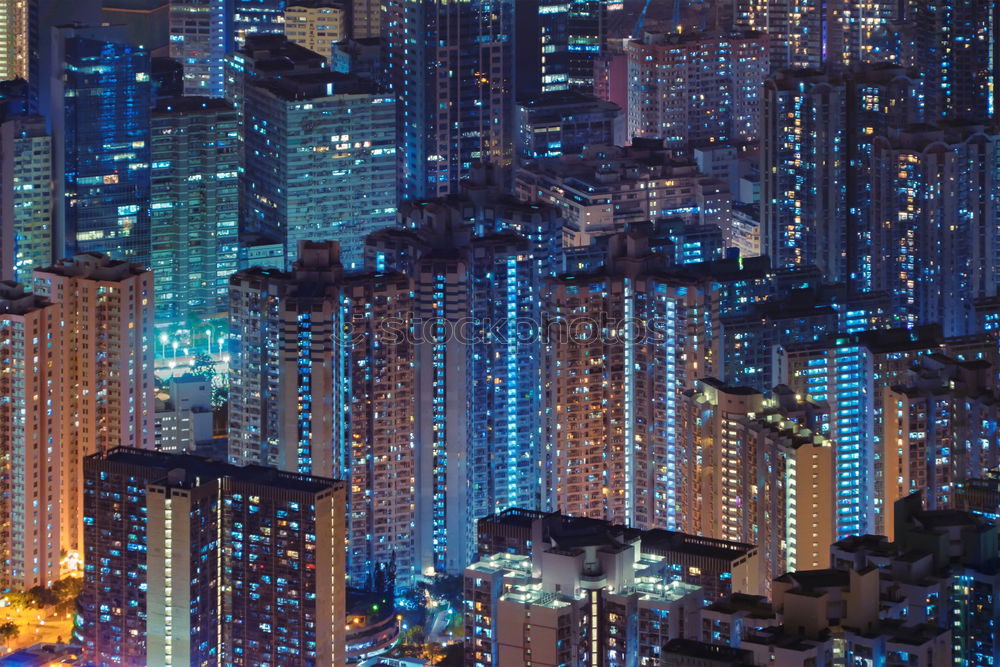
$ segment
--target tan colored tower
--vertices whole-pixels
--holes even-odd
[[[48,586],[59,578],[61,537],[60,506],[62,489],[68,478],[64,473],[61,453],[67,442],[63,412],[66,394],[63,355],[62,307],[39,296],[27,294],[21,285],[3,280],[0,284],[0,557],[5,564],[0,573],[0,585],[6,588],[27,589],[37,585]]]
[[[34,292],[62,305],[63,316],[62,334],[65,340],[63,370],[69,393],[64,403],[68,430],[62,442],[64,461],[63,514],[66,518],[62,542],[66,550],[80,550],[80,536],[82,461],[84,456],[123,445],[151,450],[154,446],[154,301],[152,272],[131,264],[93,253],[85,253],[34,272]]]

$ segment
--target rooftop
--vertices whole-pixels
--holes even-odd
[[[235,110],[230,102],[224,99],[199,96],[180,96],[161,99],[153,111],[154,115],[163,115],[193,113],[205,111],[232,111],[235,115]]]
[[[110,463],[156,469],[162,477],[160,484],[176,488],[195,488],[203,483],[225,478],[231,480],[297,492],[316,494],[338,485],[336,480],[280,471],[273,468],[252,465],[241,467],[189,454],[175,454],[124,447],[118,447],[104,454],[93,454],[88,459]]]
[[[114,260],[103,254],[94,252],[88,252],[75,255],[74,257],[60,260],[51,266],[35,270],[41,274],[51,274],[66,277],[80,278],[104,282],[121,282],[129,278],[150,272],[138,265],[124,261]]]
[[[753,666],[753,657],[751,652],[743,649],[720,645],[710,644],[689,639],[673,639],[666,644],[663,650],[664,655],[682,656],[720,662],[724,661],[729,665],[736,667]]]

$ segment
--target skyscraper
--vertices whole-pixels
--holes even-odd
[[[883,500],[896,474],[885,468],[887,459],[883,453],[887,441],[896,437],[886,429],[886,415],[883,410],[885,392],[890,386],[905,381],[909,367],[919,358],[942,348],[941,328],[930,326],[911,329],[895,329],[836,336],[814,343],[787,343],[775,352],[775,381],[787,384],[799,395],[828,405],[830,410],[830,436],[833,442],[837,464],[837,539],[854,534],[886,531],[886,507]]]
[[[45,128],[45,119],[36,116],[10,118],[0,125],[0,277],[30,285],[32,270],[52,262],[53,244],[52,140]]]
[[[535,242],[547,240],[553,228],[533,229],[547,224],[543,209],[506,200],[487,188],[468,196],[404,204],[400,214],[405,230],[388,230],[368,237],[366,253],[372,269],[402,271],[412,276],[414,285],[413,328],[416,398],[414,429],[418,464],[418,549],[421,572],[459,572],[473,555],[475,519],[512,506],[538,506],[540,419],[539,273],[549,262]]]
[[[569,25],[568,14],[572,3],[553,0],[522,0],[516,4],[516,33],[515,64],[517,72],[515,91],[517,102],[521,103],[543,93],[569,90]]]
[[[238,177],[239,165],[236,112],[226,100],[201,97],[182,97],[163,100],[152,113],[151,155],[152,161],[151,206],[151,261],[155,276],[157,322],[186,323],[212,317],[228,309],[228,279],[237,270],[238,232]]]
[[[842,75],[802,70],[781,72],[767,81],[764,88],[764,107],[761,134],[761,221],[763,230],[762,249],[777,269],[815,264],[832,281],[844,280],[846,270],[846,207],[847,167],[846,90]]]
[[[287,267],[291,265],[295,248],[303,240],[337,240],[342,246],[342,261],[347,268],[361,268],[364,235],[395,223],[396,163],[393,120],[396,114],[392,97],[379,91],[370,80],[333,72],[308,75],[291,75],[247,86],[244,111],[245,163],[242,190],[245,229],[269,234],[285,246]]]
[[[997,47],[997,3],[993,0],[979,0],[971,2],[912,2],[911,16],[914,23],[915,65],[926,79],[925,95],[929,119],[955,117],[976,122],[983,122],[993,117],[996,112],[998,60]]]
[[[84,465],[84,519],[85,529],[84,586],[80,598],[79,636],[86,656],[97,665],[138,664],[163,666],[178,664],[249,665],[289,661],[294,656],[294,664],[344,664],[345,591],[344,580],[344,484],[333,480],[286,473],[255,466],[237,467],[194,457],[120,448],[88,457]]]
[[[612,237],[606,269],[595,273],[555,277],[546,288],[546,355],[546,431],[543,485],[544,508],[646,528],[678,526],[678,403],[680,392],[697,378],[712,375],[717,354],[715,298],[710,281],[671,276],[664,268],[663,258],[649,252],[647,238],[625,234]]]
[[[150,117],[151,89],[149,56],[143,49],[127,44],[113,26],[96,27],[66,27],[57,29],[55,41],[57,74],[52,78],[52,117],[54,173],[66,175],[55,183],[56,256],[84,252],[105,252],[116,258],[148,267],[150,263]]]
[[[302,243],[292,272],[253,268],[234,274],[230,289],[230,406],[229,455],[231,463],[268,465],[303,474],[336,474],[350,480],[347,521],[349,541],[347,570],[351,586],[368,587],[378,565],[395,565],[399,585],[410,585],[417,572],[415,544],[416,462],[414,427],[415,379],[413,343],[408,334],[413,315],[413,290],[411,278],[391,272],[343,277],[335,243]]]
[[[769,72],[768,38],[764,33],[699,33],[686,34],[646,32],[641,39],[629,41],[626,45],[629,73],[628,137],[660,138],[670,148],[704,147],[713,144],[740,144],[756,142],[760,124],[761,88]]]
[[[815,68],[826,64],[837,65],[849,65],[890,59],[880,49],[882,34],[890,22],[903,20],[902,9],[907,4],[891,0],[832,0],[819,4],[806,0],[738,0],[735,4],[735,21],[737,25],[769,33],[771,43],[771,62],[774,67]]]
[[[923,81],[917,72],[900,66],[882,62],[877,64],[862,64],[852,67],[848,75],[847,144],[847,235],[846,256],[850,286],[857,292],[870,292],[886,289],[874,283],[879,269],[873,266],[877,259],[881,223],[873,218],[872,209],[875,180],[874,148],[880,137],[887,137],[890,132],[922,121],[924,117],[922,87]]]
[[[337,283],[342,270],[336,244],[303,242],[291,272],[254,268],[234,274],[230,282],[230,402],[229,456],[231,463],[268,465],[292,472],[332,475],[342,462],[334,461],[332,404],[333,330]]]
[[[513,67],[514,0],[473,0],[469,2],[428,3],[390,0],[386,3],[383,30],[388,36],[388,79],[396,99],[400,184],[400,194],[403,199],[424,199],[448,195],[476,161],[505,165],[511,162],[514,130]]]
[[[233,42],[233,0],[184,0],[169,3],[169,56],[183,65],[184,95],[199,95],[218,98],[224,95],[224,59]]]
[[[729,386],[713,378],[705,378],[684,392],[678,428],[683,443],[678,447],[679,470],[683,471],[678,502],[679,524],[686,531],[726,540],[756,544],[765,572],[765,589],[769,579],[796,567],[817,568],[827,563],[830,544],[835,540],[833,447],[829,438],[829,416],[826,406],[797,398],[787,387],[779,386],[768,396],[746,387]]]
[[[64,528],[63,544],[70,550],[80,549],[82,458],[87,455],[120,446],[153,449],[155,404],[153,371],[154,337],[153,320],[154,302],[152,273],[135,265],[88,252],[35,271],[33,292],[63,306],[64,372],[69,392],[62,400],[68,430],[62,444],[64,451],[64,513],[69,518]]]
[[[5,525],[4,538],[0,543],[0,556],[4,564],[0,576],[5,587],[22,590],[37,586],[49,586],[60,577],[60,550],[63,546],[64,486],[71,483],[64,470],[65,452],[70,448],[66,400],[68,396],[64,353],[63,307],[42,297],[26,293],[20,284],[0,280],[0,355],[5,370],[0,376],[0,443],[2,449],[0,517]]]
[[[412,278],[397,272],[354,275],[341,283],[337,304],[335,341],[334,448],[343,458],[341,465],[345,479],[349,480],[348,550],[349,556],[348,573],[351,586],[371,588],[377,567],[392,565],[398,586],[409,587],[420,572],[416,553],[417,469],[415,410],[418,395],[413,342],[409,336],[413,325],[414,291]]]
[[[1000,246],[996,228],[997,197],[1000,192],[1000,158],[997,135],[979,125],[950,123],[937,126],[920,125],[894,131],[873,143],[871,218],[875,255],[872,262],[874,289],[889,292],[895,315],[908,325],[941,323],[947,336],[972,333],[973,319],[970,306],[974,298],[996,295]]]

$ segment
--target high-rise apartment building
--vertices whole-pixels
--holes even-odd
[[[245,167],[241,190],[244,227],[249,231],[264,232],[285,246],[286,266],[290,266],[299,241],[336,240],[341,244],[343,265],[349,269],[362,267],[364,235],[395,223],[396,202],[395,107],[392,97],[379,91],[371,81],[342,73],[326,72],[307,75],[292,75],[247,85],[243,119]]]
[[[852,67],[848,74],[847,143],[847,182],[846,257],[848,282],[856,292],[872,292],[886,289],[875,282],[880,268],[874,266],[877,259],[881,223],[873,218],[872,205],[876,191],[875,178],[875,145],[892,131],[922,121],[924,116],[922,91],[923,81],[916,71],[883,62],[876,64],[862,64]]]
[[[56,237],[54,255],[100,252],[146,267],[150,266],[150,121],[151,91],[149,54],[141,48],[129,44],[114,26],[84,27],[62,27],[55,31],[55,74],[52,78],[53,173],[65,175],[56,179],[54,204]]]
[[[780,71],[768,80],[764,89],[763,125],[761,131],[761,173],[760,220],[762,228],[762,249],[779,268],[815,264],[831,281],[847,281],[856,293],[884,290],[874,273],[880,269],[877,253],[887,251],[879,245],[882,221],[872,212],[873,202],[884,193],[875,182],[881,168],[876,162],[875,147],[883,136],[924,119],[919,73],[894,65],[861,63],[848,70],[837,69]]]
[[[0,545],[0,553],[4,566],[0,575],[6,588],[26,590],[36,586],[49,586],[60,577],[60,550],[63,546],[64,487],[71,483],[64,466],[70,438],[68,430],[66,370],[64,356],[63,305],[28,293],[17,283],[2,280],[0,287],[0,354],[4,370],[0,377],[0,447],[2,451],[0,516],[5,527]]]
[[[62,306],[62,334],[64,341],[63,371],[69,391],[62,404],[68,430],[62,443],[64,492],[63,510],[67,518],[63,541],[68,550],[80,549],[82,461],[84,456],[123,445],[151,450],[154,446],[154,422],[155,404],[153,371],[154,339],[154,298],[152,273],[136,265],[110,259],[102,255],[87,253],[35,270],[33,291]]]
[[[996,38],[998,8],[995,0],[981,0],[973,2],[913,2],[909,16],[914,24],[915,66],[925,76],[927,113],[929,119],[960,118],[975,122],[985,122],[996,114],[998,61]]]
[[[334,311],[336,307],[336,283],[342,271],[335,243],[303,243],[291,273],[255,267],[232,275],[229,292],[230,400],[229,455],[231,463],[266,465],[293,472],[331,476],[338,468],[334,460],[332,400]]]
[[[884,396],[888,387],[905,381],[910,367],[918,358],[941,349],[942,341],[939,327],[924,327],[910,330],[897,329],[838,336],[814,343],[787,344],[776,350],[775,381],[788,384],[797,394],[828,405],[830,412],[830,432],[837,458],[837,510],[838,540],[850,535],[886,531],[886,507],[883,501],[893,474],[885,469],[886,460],[882,452],[889,434],[885,429]]]
[[[338,474],[351,481],[348,502],[348,577],[353,586],[368,586],[377,565],[394,563],[400,585],[408,585],[416,573],[415,522],[417,484],[414,436],[415,373],[412,341],[407,336],[413,311],[413,287],[410,278],[397,274],[359,275],[343,279],[335,243],[302,243],[292,272],[253,268],[234,274],[230,289],[230,405],[229,456],[231,463],[267,465],[302,474]]]
[[[347,11],[342,4],[333,0],[294,0],[284,8],[284,33],[288,39],[314,52],[329,58],[334,44],[346,38],[347,34],[348,16]]]
[[[786,386],[776,388],[770,398],[748,387],[733,387],[708,377],[683,394],[682,418],[677,421],[683,442],[678,449],[682,477],[679,496],[679,524],[684,530],[720,539],[756,544],[768,580],[794,567],[823,567],[828,561],[829,546],[835,541],[833,448],[830,441],[828,415],[825,406],[797,399]]]
[[[566,220],[563,242],[564,246],[589,246],[592,238],[626,231],[628,223],[642,223],[661,218],[676,218],[701,225],[713,225],[722,229],[727,226],[730,215],[730,196],[725,182],[700,174],[694,161],[672,157],[658,140],[636,139],[630,147],[591,146],[580,156],[566,155],[556,158],[542,158],[520,167],[515,172],[514,185],[517,196],[524,201],[554,205]]]
[[[226,54],[231,50],[233,39],[233,0],[183,0],[169,3],[169,57],[181,63],[183,68],[183,95],[196,95],[219,98],[224,95],[224,63]]]
[[[417,377],[415,427],[418,462],[418,513],[420,566],[422,571],[459,572],[473,557],[475,519],[512,506],[539,506],[540,397],[539,278],[549,261],[538,245],[552,228],[542,210],[496,198],[473,187],[467,197],[405,204],[400,214],[406,230],[391,230],[368,237],[369,269],[404,271],[413,277],[415,294],[413,340]]]
[[[396,101],[399,192],[402,199],[423,199],[444,196],[452,191],[477,161],[506,165],[512,161],[514,129],[514,0],[473,0],[469,2],[428,3],[391,0],[385,3],[382,29],[388,40],[387,78]]]
[[[1000,449],[995,431],[991,425],[997,422],[997,395],[988,387],[991,365],[983,360],[959,361],[941,354],[931,354],[920,358],[903,382],[884,389],[884,432],[882,456],[886,482],[884,504],[890,510],[895,501],[921,491],[927,510],[958,508],[957,487],[966,480],[986,478],[990,469],[1000,466]],[[885,522],[886,534],[892,537],[893,517],[889,514]]]
[[[973,318],[971,303],[974,298],[996,295],[998,280],[997,258],[1000,254],[1000,241],[996,233],[996,194],[1000,189],[1000,158],[997,135],[979,125],[947,124],[939,127],[922,125],[891,132],[873,143],[871,226],[874,233],[872,269],[874,289],[889,292],[895,315],[908,325],[940,323],[948,336],[972,334]]]
[[[550,322],[546,322],[546,428],[543,507],[581,516],[605,519],[644,529],[655,527],[675,528],[678,524],[678,403],[681,391],[701,377],[713,375],[717,357],[717,295],[710,281],[674,276],[665,271],[663,257],[649,252],[647,239],[640,235],[612,236],[606,268],[596,273],[560,276],[548,282],[544,308]]]
[[[38,116],[13,117],[0,124],[0,278],[30,284],[32,270],[51,263],[53,254],[53,201],[52,142],[50,134],[46,131],[44,119]]]
[[[814,68],[827,64],[838,65],[852,65],[862,62],[874,62],[892,59],[882,50],[883,35],[889,24],[903,19],[902,8],[908,5],[892,0],[834,0],[819,4],[806,0],[736,0],[734,21],[738,26],[766,32],[770,39],[771,60],[773,67]]]
[[[846,124],[847,94],[842,75],[803,70],[794,72],[782,72],[767,81],[763,90],[764,106],[761,133],[761,222],[764,234],[763,251],[779,269],[815,264],[832,281],[842,280],[846,271],[846,248],[847,128]]]
[[[162,100],[152,114],[151,155],[151,218],[151,265],[156,276],[155,282],[157,321],[161,323],[200,321],[227,310],[229,277],[237,270],[238,236],[238,179],[239,163],[236,112],[226,100],[193,96]]]
[[[418,487],[418,453],[416,449],[415,408],[418,398],[413,342],[409,336],[413,326],[414,280],[401,273],[380,273],[347,277],[341,283],[337,298],[335,350],[339,353],[335,361],[334,416],[334,448],[345,458],[341,463],[345,479],[349,480],[348,549],[349,556],[348,575],[351,585],[371,588],[377,567],[393,565],[397,583],[407,588],[419,572],[416,523],[418,495],[425,487]]]
[[[832,331],[855,331],[881,328],[885,326],[885,299],[874,298],[872,303],[847,298],[843,289],[822,288],[819,284],[820,273],[813,268],[792,271],[778,271],[773,274],[770,294],[756,302],[739,302],[720,318],[722,343],[722,372],[727,383],[752,387],[763,393],[782,381],[776,374],[774,351],[777,347],[792,344],[825,341]],[[738,299],[740,290],[733,290],[732,296]]]
[[[743,144],[755,142],[759,133],[762,86],[769,72],[768,39],[766,33],[693,33],[687,34],[646,32],[642,38],[627,42],[629,89],[628,114],[628,136],[661,139],[668,147],[681,149],[719,144]]]
[[[84,585],[80,600],[79,640],[88,659],[96,665],[258,665],[263,664],[344,665],[345,590],[344,575],[345,506],[344,483],[253,466],[238,467],[194,457],[120,448],[88,457],[84,464]]]

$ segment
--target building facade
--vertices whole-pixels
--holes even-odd
[[[224,62],[226,54],[232,50],[232,40],[233,0],[186,0],[169,4],[169,57],[181,63],[183,68],[183,94],[219,98],[224,95]]]
[[[288,39],[314,52],[329,58],[334,44],[346,38],[348,15],[343,5],[327,0],[310,1],[296,0],[285,7],[284,20],[284,33]]]
[[[717,314],[712,283],[675,278],[663,272],[662,257],[649,252],[647,239],[635,234],[614,236],[605,269],[592,274],[558,276],[546,286],[546,388],[545,465],[543,508],[644,528],[678,526],[678,403],[680,392],[697,378],[711,374],[717,359]]]
[[[64,542],[63,524],[69,522],[64,505],[65,487],[71,484],[64,468],[70,446],[66,402],[68,397],[64,350],[63,305],[29,293],[18,283],[3,280],[0,284],[0,353],[5,371],[0,376],[0,442],[3,464],[0,468],[0,483],[3,489],[0,511],[5,528],[0,539],[0,553],[5,565],[2,572],[4,588],[27,590],[35,586],[48,587],[61,577],[60,552]]]
[[[505,166],[512,161],[514,129],[514,0],[476,0],[458,3],[429,3],[392,0],[386,3],[382,29],[388,40],[388,81],[396,100],[398,168],[400,173],[400,199],[424,199],[447,195],[466,176],[475,161]]]
[[[33,292],[63,306],[64,372],[70,391],[63,403],[68,429],[64,442],[64,489],[63,506],[67,521],[63,532],[67,551],[81,549],[82,460],[87,455],[121,446],[150,449],[154,447],[155,390],[153,373],[154,337],[154,297],[152,273],[136,265],[110,259],[103,255],[87,253],[35,270]]]
[[[66,27],[55,30],[56,75],[52,80],[53,171],[64,176],[55,181],[55,257],[85,252],[100,252],[147,268],[150,264],[150,128],[151,88],[149,54],[141,48],[130,45],[115,26]]]
[[[394,122],[395,106],[392,97],[379,92],[372,82],[352,75],[326,72],[309,75],[291,75],[247,86],[244,113],[244,152],[246,163],[241,192],[246,229],[264,232],[285,245],[286,267],[291,267],[299,241],[336,240],[342,245],[342,261],[347,269],[361,269],[364,235],[395,223],[396,191]]]
[[[199,322],[216,316],[227,309],[229,277],[237,270],[238,236],[238,178],[239,164],[236,112],[222,99],[198,97],[164,99],[155,109],[152,116],[151,251],[152,268],[156,276],[156,316],[159,323],[180,323]]]
[[[646,32],[641,38],[627,42],[629,89],[628,116],[628,137],[660,138],[670,148],[702,147],[716,143],[737,145],[756,142],[760,124],[761,89],[770,69],[768,54],[768,40],[765,33],[738,34],[686,34]]]
[[[0,278],[30,284],[32,270],[52,262],[54,236],[52,150],[52,138],[45,128],[45,120],[38,116],[10,118],[0,126],[0,222]]]
[[[334,480],[291,474],[254,466],[241,468],[194,457],[121,448],[88,457],[84,465],[84,523],[85,527],[84,586],[81,594],[79,635],[86,657],[96,665],[130,664],[167,665],[179,664],[250,665],[294,659],[294,664],[344,664],[345,587],[344,582],[344,485]]]

